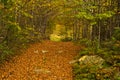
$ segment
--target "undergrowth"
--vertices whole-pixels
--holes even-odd
[[[79,54],[76,57],[76,59],[80,59],[82,56],[87,55],[97,55],[104,59],[105,61],[102,65],[102,66],[103,67],[99,68],[95,65],[85,65],[87,64],[81,65],[80,62],[77,62],[73,64],[73,74],[74,80],[120,80],[120,38],[119,40],[120,36],[118,33],[117,35],[113,35],[113,38],[111,40],[102,42],[101,47],[98,46],[97,41],[94,41],[91,43],[92,42],[86,39],[80,41],[80,44],[82,44],[86,46],[83,50],[81,50]],[[119,32],[118,30],[117,32]]]

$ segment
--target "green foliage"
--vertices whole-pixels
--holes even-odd
[[[99,46],[98,48],[98,43],[97,39],[94,41],[88,42],[90,41],[86,42],[88,41],[84,39],[85,40],[80,41],[80,43],[84,43],[86,46],[87,47],[80,51],[80,52],[76,58],[78,58],[78,60],[81,56],[88,55],[97,55],[103,58],[106,61],[102,64],[102,68],[97,67],[97,65],[90,65],[84,64],[82,65],[79,63],[78,62],[73,65],[74,79],[75,80],[80,80],[84,79],[88,80],[86,79],[91,80],[119,80],[120,76],[118,68],[120,67],[120,41],[117,36],[116,38],[115,36],[119,35],[119,31],[118,28],[116,32],[115,30],[114,37],[115,38],[110,39],[112,40],[104,41],[101,45],[101,49]],[[89,47],[88,45],[89,43]]]
[[[78,42],[80,45],[85,45],[83,46],[88,47],[86,48],[80,52],[80,55],[86,54],[90,55],[99,53],[97,52],[99,49],[100,48],[98,39],[93,40],[93,41],[87,39],[83,39]]]
[[[96,21],[100,20],[104,20],[109,18],[113,16],[115,13],[113,10],[109,10],[102,12],[97,13],[95,12],[101,8],[102,8],[104,9],[105,7],[101,5],[103,4],[100,4],[101,6],[98,6],[97,3],[96,5],[94,1],[86,1],[82,0],[78,1],[75,0],[75,5],[76,5],[74,9],[73,7],[73,11],[77,12],[77,14],[74,14],[75,17],[81,19],[85,19],[90,22],[90,25],[94,25],[99,23]]]
[[[94,15],[93,17],[92,15],[87,13],[88,12],[80,12],[75,16],[78,18],[83,18],[89,20],[93,20],[94,19]]]
[[[75,63],[73,67],[74,76],[74,80],[85,80],[83,79],[88,80],[93,80],[91,79],[96,80],[95,75],[95,71],[98,69],[94,67],[97,67],[95,66],[94,66],[90,67],[92,66],[80,65],[79,63]]]
[[[0,0],[0,6],[2,5],[2,8],[0,7],[0,13],[1,17],[0,24],[0,31],[2,31],[2,33],[0,33],[0,38],[2,35],[3,39],[0,42],[0,59],[1,61],[4,60],[8,59],[11,55],[13,55],[15,51],[21,48],[24,48],[26,43],[31,42],[39,41],[41,40],[41,36],[39,31],[35,30],[35,27],[32,27],[35,25],[30,25],[30,22],[29,24],[25,23],[24,25],[24,21],[26,22],[28,19],[32,19],[33,17],[28,11],[32,9],[29,9],[28,6],[27,7],[27,8],[24,6],[28,5],[28,4],[29,3],[25,1],[26,3],[22,2],[22,0],[18,1],[14,0]],[[26,5],[24,5],[25,3]],[[24,16],[24,19],[23,18]]]
[[[34,17],[30,14],[24,11],[21,11],[21,14],[26,17],[31,18],[32,18]]]
[[[120,41],[120,28],[118,27],[117,27],[114,32],[113,36],[115,39]]]
[[[78,63],[75,63],[73,66],[73,71],[74,77],[73,75],[74,79],[75,80],[85,80],[83,79],[88,80],[110,80],[114,79],[115,80],[119,79],[120,75],[119,76],[119,71],[116,69],[120,67],[108,66],[107,67],[108,63],[107,65],[103,65],[103,68],[100,68],[95,65],[85,65],[87,64],[82,65]]]
[[[107,11],[105,12],[100,14],[96,14],[96,18],[102,20],[102,19],[106,19],[112,17],[115,13],[112,11]]]
[[[8,0],[1,0],[0,2],[5,3],[3,4],[7,4]]]
[[[12,50],[10,49],[9,48],[9,47],[5,45],[5,41],[4,43],[0,44],[0,63],[1,63],[6,60],[7,60],[14,54]]]
[[[86,38],[79,40],[77,43],[81,45],[83,45],[87,47],[92,45],[90,40],[89,40]]]
[[[64,42],[68,41],[72,41],[72,38],[70,37],[66,37],[64,38],[60,41],[64,41]]]

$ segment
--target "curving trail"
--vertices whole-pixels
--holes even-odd
[[[72,42],[60,42],[46,41],[41,42],[43,43],[38,43],[30,45],[30,47],[22,54],[13,58],[14,59],[8,62],[4,62],[6,63],[0,67],[0,80],[73,80],[72,77],[72,68],[70,63],[69,63],[76,55],[80,49],[80,47],[79,46],[75,46]]]

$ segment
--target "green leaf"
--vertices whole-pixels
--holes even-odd
[[[94,25],[98,23],[94,21],[95,22],[91,22],[90,25]]]
[[[32,18],[34,17],[30,14],[24,11],[21,11],[22,14],[26,17]]]
[[[107,12],[99,14],[96,14],[96,18],[100,19],[104,19],[112,17],[115,13],[111,11],[107,11]]]

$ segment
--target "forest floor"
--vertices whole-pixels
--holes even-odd
[[[13,57],[13,59],[8,62],[5,62],[0,68],[0,80],[73,80],[72,75],[72,65],[70,63],[80,50],[80,46],[76,46],[74,43],[70,42],[58,42],[48,41],[44,41],[41,43],[37,43],[30,45],[30,47],[20,55]]]

